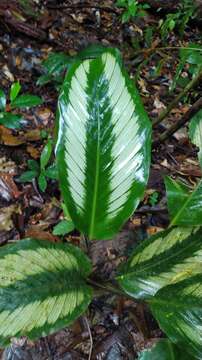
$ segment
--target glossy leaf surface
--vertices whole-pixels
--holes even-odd
[[[123,266],[121,273],[117,278],[118,282],[125,292],[136,298],[148,298],[155,295],[159,289],[170,284],[176,283],[193,275],[201,272],[202,268],[202,229],[194,228],[173,228],[160,232],[141,243],[134,251],[134,252],[129,259]]]
[[[16,98],[16,99],[12,101],[12,104],[11,104],[13,108],[23,108],[35,106],[41,105],[43,102],[43,100],[39,97],[34,95],[24,94],[26,95],[21,95]]]
[[[0,113],[0,125],[2,125],[8,128],[13,129],[19,129],[21,125],[20,123],[22,120],[22,116],[18,114],[14,114],[7,112],[3,112],[5,113]]]
[[[138,360],[193,360],[195,359],[181,349],[167,339],[161,339],[150,349],[145,350],[139,354]]]
[[[1,88],[0,91],[0,111],[4,111],[6,106],[6,96],[3,90]]]
[[[91,290],[86,284],[84,279],[87,277],[91,269],[89,261],[85,255],[77,248],[71,245],[55,244],[49,242],[26,239],[19,241],[14,245],[7,246],[0,249],[0,266],[1,270],[0,277],[0,342],[1,346],[7,344],[12,336],[27,336],[32,339],[49,334],[69,324],[77,318],[87,307],[91,299]]]
[[[50,159],[52,151],[52,143],[50,139],[49,139],[43,149],[40,157],[40,168],[44,170]]]
[[[192,356],[198,359],[202,359],[202,274],[199,274],[186,280],[184,280],[174,285],[170,285],[160,290],[150,303],[153,314],[159,323],[160,327],[164,331],[171,341],[176,343]]]
[[[201,168],[202,168],[202,108],[201,110],[197,112],[191,120],[189,127],[189,135],[192,142],[194,144],[199,148],[198,156]]]
[[[202,181],[199,181],[197,185],[194,190],[190,191],[190,190],[187,186],[168,177],[166,177],[165,180],[168,208],[171,219],[171,225],[190,226],[195,226],[202,225]]]
[[[21,89],[21,86],[19,82],[16,82],[11,85],[10,94],[10,101],[13,102],[19,93]]]
[[[150,140],[151,126],[142,105],[138,94],[131,81],[125,72],[116,56],[116,51],[109,50],[96,58],[76,62],[68,72],[59,98],[58,109],[59,126],[56,150],[57,165],[59,170],[59,176],[62,193],[72,220],[77,228],[92,239],[110,238],[115,234],[136,208],[143,194],[148,177],[150,161]]]

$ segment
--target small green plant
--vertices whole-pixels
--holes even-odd
[[[190,19],[193,19],[196,15],[196,6],[193,1],[189,0],[181,0],[179,4],[178,10],[174,13],[170,13],[166,15],[166,19],[165,20],[161,20],[159,25],[160,27],[160,31],[163,42],[166,42],[168,35],[176,28],[179,32],[180,36],[182,37],[184,33],[184,31]]]
[[[47,167],[48,164],[51,157],[52,151],[52,141],[53,140],[49,139],[48,140],[42,151],[40,158],[40,164],[35,160],[28,160],[28,161],[27,165],[29,170],[23,173],[18,179],[21,182],[29,182],[33,181],[33,179],[37,178],[38,185],[40,190],[43,192],[46,190],[47,186],[47,179],[45,178],[53,179],[53,180],[57,179],[57,169],[55,164],[54,163],[50,165]]]
[[[40,105],[43,103],[42,99],[39,97],[34,95],[28,94],[19,95],[21,88],[21,86],[19,82],[14,82],[11,87],[8,101],[7,102],[6,96],[3,90],[1,88],[0,91],[0,125],[3,125],[8,128],[12,129],[16,129],[20,128],[22,120],[23,120],[23,116],[19,114],[13,113],[14,110],[21,108],[25,108]]]
[[[75,226],[71,219],[66,206],[63,202],[61,206],[62,207],[64,214],[65,219],[60,221],[56,226],[54,226],[53,230],[53,234],[59,236],[63,236],[69,233],[75,229]]]
[[[153,348],[140,354],[139,359],[186,359],[185,350],[188,359],[202,359],[202,231],[201,180],[193,193],[166,177],[166,182],[169,212],[172,220],[169,228],[141,242],[132,252],[128,260],[119,267],[115,278],[109,287],[93,274],[91,263],[88,257],[88,249],[91,240],[108,239],[114,236],[134,211],[143,196],[149,173],[151,150],[151,125],[142,104],[138,93],[123,67],[119,51],[109,48],[92,57],[83,60],[78,58],[71,66],[65,78],[58,101],[57,122],[57,135],[55,152],[61,190],[64,201],[75,227],[86,238],[86,254],[80,249],[72,245],[63,243],[53,243],[31,239],[25,239],[0,248],[0,345],[5,346],[13,336],[26,335],[32,339],[49,334],[73,322],[86,310],[93,297],[93,288],[102,288],[117,295],[126,296],[137,301],[146,303],[160,327],[169,338],[162,340]],[[41,162],[44,170],[50,156]],[[198,132],[198,121],[192,132]],[[197,146],[201,149],[202,144],[197,142]]]
[[[131,19],[137,17],[145,16],[145,10],[151,7],[147,4],[139,4],[139,2],[134,0],[117,0],[116,5],[118,7],[120,7],[124,9],[124,11],[122,15],[122,21],[123,23],[127,22]]]

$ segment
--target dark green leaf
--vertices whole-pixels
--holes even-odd
[[[25,239],[27,240],[18,241],[15,245],[9,245],[0,249],[0,342],[1,346],[7,345],[12,337],[27,336],[32,339],[47,335],[67,326],[71,323],[85,311],[92,297],[91,289],[87,286],[85,280],[91,271],[91,267],[88,258],[77,248],[71,245],[63,244],[55,244],[50,242]]]
[[[70,68],[64,82],[58,105],[59,123],[58,139],[56,149],[57,164],[59,171],[59,178],[64,199],[75,226],[91,239],[111,238],[134,211],[143,195],[149,172],[151,125],[145,112],[138,93],[125,71],[120,65],[120,59],[117,55],[116,50],[109,49],[95,59],[79,61]]]
[[[48,139],[48,140],[42,151],[40,158],[40,167],[43,171],[44,170],[50,159],[52,151],[52,143],[50,139]]]
[[[138,360],[194,360],[194,358],[179,348],[174,344],[172,343],[167,339],[161,339],[150,349],[148,349],[144,351],[139,354]]]
[[[56,165],[57,164],[53,164],[49,166],[45,171],[45,176],[51,179],[56,180],[58,179],[58,171]]]
[[[21,89],[21,86],[19,82],[16,82],[11,85],[10,94],[10,99],[11,103],[15,100]]]
[[[196,228],[198,227],[179,228],[175,227],[158,233],[147,240],[143,241],[134,251],[128,261],[124,264],[120,270],[120,274],[117,278],[120,285],[125,292],[135,298],[148,298],[155,295],[158,290],[170,284],[176,283],[193,275],[201,272],[202,266],[202,228]]]
[[[41,105],[43,102],[43,100],[39,97],[34,95],[24,94],[26,95],[21,95],[16,98],[11,104],[13,108],[23,108],[35,106]]]
[[[67,55],[63,53],[50,53],[48,57],[43,63],[43,65],[45,68],[48,74],[57,74],[64,70],[65,68],[67,69],[70,65],[72,62],[72,58]]]
[[[190,64],[201,65],[202,63],[202,48],[200,45],[196,44],[190,43],[188,47],[180,50],[180,54],[181,58],[187,59],[186,60],[186,62]]]
[[[6,106],[6,96],[3,90],[1,88],[0,91],[0,111],[4,111]]]
[[[190,189],[182,183],[174,181],[174,180],[166,176],[165,181],[166,188],[168,207],[169,213],[172,221],[171,222],[172,225],[195,226],[202,225],[202,181],[199,181],[198,184],[194,190],[190,191]]]
[[[171,341],[176,343],[189,354],[197,359],[202,359],[202,275],[201,273],[188,279],[182,281],[174,285],[170,285],[160,290],[154,298],[149,302],[154,316],[157,320],[161,328],[171,340]]]
[[[22,115],[14,114],[6,112],[4,113],[0,113],[0,125],[2,125],[8,128],[13,129],[19,129],[21,125],[20,122],[23,120]]]
[[[43,74],[45,75],[41,75],[38,79],[36,83],[38,86],[42,86],[48,83],[53,79],[51,74]]]
[[[192,118],[189,127],[189,135],[191,140],[193,144],[197,146],[199,149],[198,155],[201,168],[202,168],[202,110],[201,108]]]
[[[43,193],[46,189],[47,187],[47,181],[45,175],[42,173],[41,172],[38,178],[38,182],[39,188]]]
[[[24,183],[25,182],[31,182],[34,178],[38,176],[38,171],[34,170],[29,170],[31,171],[27,171],[21,174],[22,175],[18,178],[18,182],[19,181]]]
[[[71,221],[63,220],[61,221],[54,227],[53,232],[54,235],[62,236],[69,233],[70,232],[74,230],[75,226],[73,222]]]
[[[40,168],[38,162],[36,160],[30,159],[32,160],[28,160],[27,164],[29,169],[33,170],[37,172],[39,172]]]

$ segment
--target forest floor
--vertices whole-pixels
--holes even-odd
[[[57,241],[61,239],[52,233],[53,228],[61,218],[60,194],[57,181],[49,180],[46,192],[41,192],[35,179],[31,182],[23,183],[18,182],[19,176],[27,170],[27,161],[33,159],[38,161],[46,140],[41,135],[44,131],[53,135],[58,93],[53,83],[37,87],[36,82],[42,72],[42,61],[52,52],[63,52],[69,55],[73,55],[90,44],[100,44],[120,48],[126,68],[135,79],[145,107],[152,121],[156,120],[182,89],[178,84],[173,93],[168,91],[169,87],[175,75],[178,62],[178,51],[168,49],[179,46],[186,46],[190,43],[201,44],[201,30],[193,20],[186,28],[182,37],[176,32],[171,31],[164,46],[158,31],[154,32],[150,46],[157,49],[150,56],[143,50],[149,48],[145,43],[145,34],[148,27],[158,27],[159,20],[165,15],[149,10],[146,16],[122,24],[121,19],[122,10],[114,6],[114,1],[60,1],[54,0],[34,1],[31,8],[24,8],[15,1],[7,1],[3,0],[0,5],[0,87],[8,94],[13,81],[20,80],[22,91],[41,96],[44,101],[43,105],[21,112],[25,120],[20,130],[12,130],[0,125],[0,246],[24,237],[32,237]],[[11,347],[2,354],[2,359],[23,360],[41,360],[50,359],[59,360],[88,359],[90,349],[93,341],[92,359],[135,359],[138,352],[148,347],[163,335],[157,324],[146,307],[124,298],[118,298],[113,295],[105,295],[94,299],[87,314],[70,327],[33,343],[26,339],[14,340]],[[167,173],[193,186],[202,175],[198,164],[195,147],[188,141],[187,124],[162,142],[156,142],[152,152],[152,161],[150,178],[144,198],[137,210],[116,238],[108,241],[93,242],[90,251],[93,264],[99,277],[107,281],[114,273],[117,266],[126,258],[129,251],[136,243],[166,227],[169,222],[163,178]],[[200,97],[202,89],[200,83],[177,103],[162,123],[154,127],[153,138],[158,140],[161,133],[177,122]],[[68,241],[79,245],[80,237],[78,232],[74,231],[68,235],[63,237],[63,241]],[[184,78],[189,77],[187,64],[182,74]]]

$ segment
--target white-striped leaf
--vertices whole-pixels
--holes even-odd
[[[202,271],[202,228],[195,228],[172,228],[158,233],[139,245],[135,250],[128,261],[124,264],[119,276],[117,278],[118,282],[125,292],[136,298],[148,298],[155,295],[159,289],[168,285],[175,283],[199,273]]]
[[[192,356],[197,359],[202,359],[202,274],[199,274],[188,279],[182,281],[177,284],[168,286],[160,290],[154,298],[150,302],[151,307],[153,314],[159,323],[160,327],[164,331],[171,341],[182,347],[185,352]]]
[[[189,135],[192,142],[194,144],[199,148],[198,156],[201,168],[202,168],[202,110],[201,108],[192,118],[189,127]]]
[[[6,246],[0,249],[0,342],[1,346],[6,345],[12,336],[27,336],[32,339],[46,335],[68,325],[84,312],[91,300],[91,289],[86,285],[85,280],[91,269],[89,261],[85,255],[77,248],[71,245],[55,244],[49,242],[26,239],[18,242],[14,245]]]
[[[199,181],[195,189],[191,191],[188,187],[181,183],[177,182],[167,176],[165,179],[166,190],[167,196],[168,208],[171,219],[171,225],[190,226],[202,226],[202,180]]]
[[[148,177],[150,161],[150,140],[151,126],[140,100],[139,96],[131,81],[123,69],[115,50],[109,49],[96,58],[76,62],[69,70],[64,82],[58,105],[58,116],[59,122],[58,139],[56,147],[57,164],[59,171],[59,176],[62,193],[71,217],[77,228],[92,239],[110,238],[115,234],[136,208],[143,194]]]

